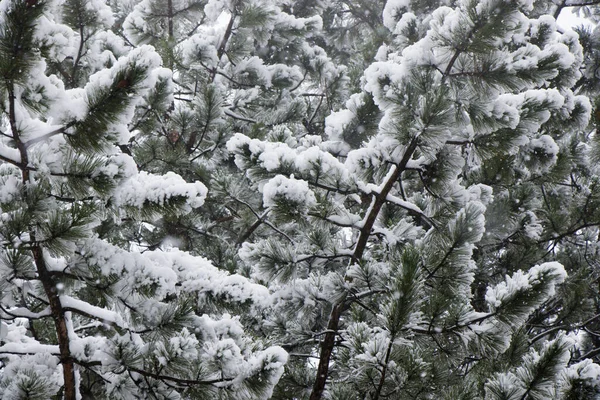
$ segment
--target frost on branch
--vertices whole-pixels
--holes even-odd
[[[206,187],[200,182],[188,183],[179,176],[171,172],[169,172],[164,175],[152,175],[142,171],[132,177],[123,181],[115,191],[112,198],[116,206],[134,210],[141,210],[146,206],[156,206],[162,209],[167,209],[171,207],[175,207],[180,208],[182,212],[189,212],[194,208],[200,207],[204,202],[207,191]]]
[[[511,276],[507,276],[505,281],[487,289],[485,299],[491,310],[495,313],[497,318],[508,324],[518,326],[523,323],[536,308],[555,294],[556,286],[564,282],[567,276],[564,266],[556,262],[548,262],[531,268],[527,273],[518,270]]]

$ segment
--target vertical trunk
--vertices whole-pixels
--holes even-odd
[[[221,58],[225,53],[226,47],[230,37],[233,32],[233,26],[235,21],[236,15],[232,14],[223,37],[217,50],[217,63],[220,63]],[[211,72],[210,81],[213,82],[216,75],[218,66],[215,66]]]
[[[43,254],[43,249],[35,245],[32,251],[38,274],[49,302],[57,336],[60,354],[60,360],[63,367],[64,391],[64,400],[76,400],[76,387],[74,362],[71,356],[70,352],[68,332],[64,312],[56,289],[56,285],[46,266]],[[34,235],[31,240],[34,241]]]
[[[374,400],[379,400],[386,378],[389,361],[391,354],[394,339],[393,335],[390,339],[390,342],[387,349],[381,374],[378,386],[377,385],[376,391],[372,398]]]
[[[174,16],[172,0],[168,0],[167,3],[168,11],[168,29],[169,42],[170,44],[173,40],[174,36],[174,25],[173,16]]]
[[[310,398],[310,400],[318,400],[322,398],[328,375],[329,363],[334,346],[341,314],[342,314],[344,305],[344,298],[334,305],[331,313],[327,328],[327,332],[322,342],[319,363],[316,378]]]
[[[47,268],[44,258],[42,249],[36,242],[36,234],[32,229],[29,233],[32,249],[32,254],[39,278],[44,288],[45,293],[48,299],[55,326],[60,352],[60,361],[63,366],[64,396],[64,400],[76,400],[76,388],[74,367],[74,363],[70,353],[68,333],[63,309],[59,299],[54,280]],[[26,145],[22,142],[16,115],[16,99],[13,82],[7,82],[9,102],[9,120],[13,138],[20,155],[20,167],[22,175],[22,181],[25,187],[30,184],[30,172],[28,162],[28,154]],[[24,195],[27,196],[26,190]]]
[[[406,167],[418,145],[418,140],[416,136],[406,148],[405,153],[401,161],[396,165],[391,168],[395,168],[391,173],[381,191],[376,196],[372,207],[360,231],[360,235],[353,254],[352,263],[358,263],[362,258],[375,223],[382,207],[385,203],[388,195]],[[336,303],[333,308],[328,323],[328,331],[325,336],[321,346],[317,375],[310,398],[310,400],[318,400],[322,398],[329,372],[329,365],[334,346],[341,315],[348,307],[345,296],[341,300]]]

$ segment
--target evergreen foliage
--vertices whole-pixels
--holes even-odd
[[[598,292],[600,246],[599,27],[579,27],[574,31],[557,26],[555,18],[567,7],[598,24],[600,4],[519,0],[1,0],[0,5],[0,90],[2,98],[0,129],[0,361],[0,397],[10,399],[407,399],[600,399],[600,299]]]

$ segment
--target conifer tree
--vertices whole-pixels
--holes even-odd
[[[598,71],[600,48],[598,29],[557,27],[556,18],[567,7],[598,22],[598,3],[531,0],[93,0],[1,0],[0,87],[3,98],[0,144],[0,262],[3,296],[0,302],[0,392],[3,398],[345,399],[587,399],[600,397],[600,300],[598,293],[600,202],[600,162]]]
[[[207,260],[173,248],[149,249],[131,240],[134,230],[152,230],[162,216],[187,216],[204,203],[207,189],[200,181],[187,182],[174,172],[155,174],[140,169],[130,153],[131,126],[148,107],[167,108],[172,104],[172,71],[161,66],[162,60],[152,46],[130,46],[110,30],[114,23],[113,11],[104,1],[51,1],[9,0],[0,2],[0,61],[2,112],[0,147],[0,265],[2,280],[0,351],[1,360],[0,391],[2,398],[20,399],[135,398],[268,398],[282,371],[287,355],[281,348],[265,346],[246,334],[238,318],[210,305],[216,301],[236,307],[260,310],[268,296],[266,288],[216,268]]]
[[[438,2],[396,0],[386,3],[380,21],[391,33],[362,77],[362,92],[350,95],[345,107],[327,116],[321,136],[283,143],[239,134],[227,143],[239,167],[263,195],[263,204],[289,238],[275,236],[245,244],[239,254],[255,276],[279,296],[267,325],[292,354],[277,394],[278,398],[303,390],[307,399],[392,398],[584,398],[598,392],[598,367],[593,362],[598,313],[595,291],[598,223],[597,171],[589,144],[591,102],[580,88],[589,79],[594,50],[583,52],[576,34],[560,30],[541,2],[503,0]],[[572,336],[585,331],[584,340]]]

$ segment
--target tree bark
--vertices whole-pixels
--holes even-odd
[[[50,305],[52,317],[54,321],[59,347],[61,364],[63,365],[64,395],[64,400],[76,400],[76,388],[74,366],[70,351],[68,334],[64,312],[59,298],[54,280],[47,268],[43,254],[43,250],[36,241],[36,232],[32,229],[29,233],[32,250],[32,254],[39,278],[43,286]],[[22,175],[22,182],[26,189],[30,182],[30,171],[28,163],[28,157],[27,146],[21,139],[21,133],[18,127],[16,112],[16,98],[14,88],[14,82],[7,82],[9,102],[9,121],[12,133],[12,136],[20,155],[20,161],[19,165]],[[27,192],[25,188],[25,201],[27,196]]]
[[[360,235],[352,257],[352,263],[357,263],[361,260],[372,232],[371,231],[376,221],[382,207],[385,203],[388,195],[396,182],[402,174],[418,145],[418,137],[414,137],[407,147],[402,159],[398,164],[394,165],[395,170],[391,173],[381,191],[375,197],[374,203],[360,231]],[[329,366],[333,350],[335,346],[335,340],[339,326],[340,319],[343,312],[349,307],[345,294],[340,301],[335,303],[329,318],[326,334],[321,344],[321,348],[316,378],[310,398],[310,400],[318,400],[322,398],[329,372]]]
[[[76,400],[76,392],[75,371],[73,359],[70,352],[68,332],[63,308],[60,302],[54,280],[47,269],[43,254],[42,248],[34,244],[32,251],[38,274],[49,302],[57,336],[60,354],[60,360],[63,367],[64,391],[64,400]],[[35,241],[34,235],[31,241]]]

